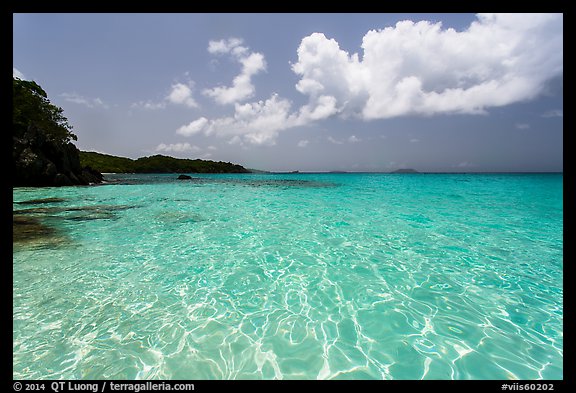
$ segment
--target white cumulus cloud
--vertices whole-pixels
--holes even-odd
[[[308,146],[309,142],[308,140],[300,140],[297,145],[299,147],[303,148],[307,146]]]
[[[450,28],[444,30],[441,23],[401,21],[394,26],[367,32],[362,41],[363,54],[350,54],[340,48],[338,42],[320,33],[314,33],[304,38],[298,49],[298,61],[291,67],[301,78],[295,89],[309,97],[312,106],[325,96],[334,97],[336,112],[366,119],[387,118],[412,114],[429,115],[441,113],[484,113],[487,108],[505,105],[533,98],[541,92],[547,81],[563,72],[563,16],[559,14],[478,14],[477,19],[466,30],[459,32]]]
[[[353,143],[357,143],[362,141],[363,140],[359,138],[354,135],[352,135],[348,138],[348,142]]]
[[[202,117],[198,119],[193,121],[186,125],[179,127],[176,132],[181,135],[186,136],[190,136],[197,133],[201,132],[208,123],[208,119],[204,118],[206,117]]]
[[[268,100],[239,104],[253,95],[255,90],[251,77],[267,68],[263,54],[251,52],[239,38],[209,42],[208,51],[215,55],[229,55],[242,65],[242,72],[233,80],[232,86],[207,89],[202,92],[221,104],[234,104],[234,115],[209,120],[202,117],[176,131],[183,135],[191,135],[199,132],[228,138],[229,143],[274,144],[280,131],[336,116],[370,120],[412,115],[461,114],[486,114],[487,109],[533,99],[543,91],[548,81],[563,74],[563,14],[478,14],[475,21],[462,31],[442,27],[442,23],[401,21],[387,28],[367,31],[362,40],[362,53],[349,53],[340,48],[339,42],[320,33],[314,33],[303,38],[297,50],[298,61],[291,65],[293,72],[300,77],[294,88],[309,99],[307,103],[293,110],[289,101],[274,94]],[[545,117],[561,116],[561,112],[549,112]],[[341,145],[344,141],[329,137],[330,142]],[[347,142],[358,142],[359,138],[351,136]]]
[[[226,54],[234,51],[235,54],[240,55],[246,52],[249,49],[243,46],[243,39],[233,37],[226,40],[224,39],[217,41],[210,41],[208,48],[209,53],[214,54]]]
[[[190,86],[182,83],[176,83],[172,85],[171,90],[169,94],[166,98],[171,103],[184,105],[191,108],[195,108],[199,106],[192,96],[192,90]]]
[[[268,100],[242,104],[235,103],[235,112],[233,116],[208,120],[203,117],[177,129],[177,133],[184,135],[191,135],[202,131],[206,135],[214,135],[231,138],[229,143],[235,144],[244,141],[255,145],[268,144],[274,144],[279,131],[296,126],[299,120],[296,115],[290,113],[291,103],[275,94]]]
[[[255,88],[252,82],[252,77],[262,71],[266,71],[266,62],[264,57],[261,53],[255,52],[250,53],[248,48],[241,45],[243,41],[237,38],[232,38],[227,40],[213,41],[209,41],[208,51],[212,54],[229,54],[242,65],[242,71],[232,80],[232,87],[220,86],[209,89],[205,89],[203,93],[212,98],[219,104],[223,105],[237,103],[253,96]]]
[[[311,121],[324,119],[330,117],[338,112],[336,105],[337,101],[333,96],[321,95],[314,100],[314,102],[308,104],[301,107],[299,111],[299,117],[301,123],[307,123]]]

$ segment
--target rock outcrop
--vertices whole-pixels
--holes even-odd
[[[13,136],[13,186],[54,186],[87,185],[93,183],[100,183],[103,178],[101,174],[89,167],[82,168],[80,164],[79,151],[74,144],[69,142],[65,143],[56,141],[36,126],[30,125],[25,132],[17,136]]]

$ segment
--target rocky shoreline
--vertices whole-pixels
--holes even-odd
[[[64,186],[98,184],[102,182],[103,178],[102,174],[88,166],[81,167],[79,151],[73,143],[60,143],[51,139],[47,134],[34,125],[30,125],[23,134],[13,137],[13,163],[14,167],[12,183],[13,187],[24,186]]]

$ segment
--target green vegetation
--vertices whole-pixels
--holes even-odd
[[[128,158],[115,156],[93,152],[80,152],[80,160],[82,166],[89,166],[101,172],[108,173],[250,173],[247,169],[239,165],[226,162],[219,162],[197,159],[193,160],[189,159],[181,159],[160,155],[156,155],[148,157],[142,157],[135,160]]]
[[[103,180],[101,174],[88,167],[81,168],[80,164],[79,151],[71,141],[78,139],[71,131],[72,127],[63,113],[63,109],[50,103],[46,92],[35,82],[13,78],[13,102],[12,151],[12,185],[16,187],[21,186],[56,186],[87,185],[93,183],[99,183]]]
[[[46,93],[38,84],[33,81],[25,81],[18,78],[13,78],[13,136],[18,137],[22,137],[27,131],[32,126],[42,130],[48,139],[56,143],[67,143],[73,140],[77,140],[77,137],[71,132],[72,126],[68,124],[68,120],[63,114],[63,109],[50,103]]]
[[[97,183],[102,180],[100,172],[133,173],[250,173],[243,167],[232,163],[201,160],[180,159],[159,155],[140,158],[136,160],[91,152],[80,152],[70,141],[78,139],[71,131],[72,127],[63,113],[63,109],[50,103],[46,93],[35,81],[26,81],[13,77],[13,145],[12,149],[14,186],[54,186]]]
[[[128,158],[109,155],[92,152],[88,152],[80,151],[80,161],[83,166],[87,165],[101,172],[110,173],[131,173],[135,172],[134,160]]]

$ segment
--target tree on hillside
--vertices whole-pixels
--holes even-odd
[[[68,122],[67,118],[63,114],[63,109],[52,104],[47,97],[46,93],[38,84],[33,81],[27,81],[17,78],[13,78],[13,136],[18,137],[24,135],[30,126],[34,126],[44,131],[47,137],[56,142],[67,143],[78,138],[71,131],[72,127]]]
[[[102,175],[90,168],[82,168],[80,162],[79,151],[71,141],[78,139],[71,131],[72,127],[63,113],[63,109],[50,103],[46,93],[35,81],[25,81],[18,78],[13,78],[13,116],[12,139],[12,182],[13,186],[69,186],[67,185],[98,183],[102,181]]]

